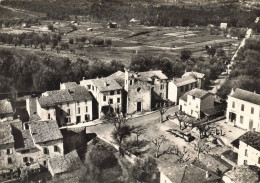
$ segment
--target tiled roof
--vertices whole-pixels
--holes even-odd
[[[30,149],[34,149],[35,148],[32,137],[29,130],[21,130],[23,131],[18,131],[14,133],[15,143],[15,147],[16,151],[26,150]]]
[[[244,166],[239,166],[234,169],[235,170],[227,171],[229,172],[225,173],[225,176],[229,177],[233,182],[244,183],[255,183],[259,182],[258,179],[258,173],[254,172],[255,171],[249,170],[251,169],[247,167],[249,166],[246,166],[242,165]]]
[[[162,80],[165,80],[169,78],[164,74],[163,73],[161,70],[153,70],[151,71],[141,72],[137,73],[141,75],[141,76],[151,78],[155,76]]]
[[[114,79],[115,81],[116,79],[116,81],[120,86],[124,87],[125,79],[125,73],[121,71],[118,71],[114,73],[107,77]]]
[[[56,140],[62,139],[63,137],[59,129],[58,125],[56,121],[48,120],[44,121],[34,121],[29,123],[30,128],[31,132],[34,142],[35,143],[41,143]]]
[[[208,92],[208,91],[196,88],[193,89],[187,92],[188,94],[189,95],[194,96],[194,97],[202,99],[211,94],[211,93]]]
[[[76,82],[68,82],[66,83],[62,83],[65,87],[66,89],[73,88],[78,86]]]
[[[182,77],[191,76],[195,78],[196,79],[202,79],[205,75],[205,74],[197,72],[187,72],[183,74]]]
[[[235,93],[231,93],[229,96],[242,100],[255,104],[260,105],[260,94],[256,94],[256,93],[244,90],[238,88],[233,92]]]
[[[11,125],[9,122],[1,122],[0,125],[0,145],[5,144],[14,143],[14,138],[12,134],[12,130]]]
[[[249,131],[247,132],[238,138],[241,142],[242,141],[248,145],[254,148],[259,151],[260,151],[260,134],[259,132]],[[233,140],[232,144],[234,142]]]
[[[173,166],[165,168],[162,169],[163,174],[167,176],[171,181],[171,182],[178,183],[193,183],[212,182],[219,182],[217,181],[221,178],[212,173],[210,173],[208,178],[206,178],[206,172],[208,171],[193,165],[175,165],[177,166]]]
[[[218,105],[220,106],[215,106],[208,108],[201,109],[201,110],[205,115],[209,116],[217,114],[225,111],[227,107],[226,105]]]
[[[49,162],[50,167],[49,167],[52,171],[54,175],[70,171],[80,169],[82,165],[82,163],[78,155],[76,150],[75,150],[63,156],[57,156],[53,158],[50,159]]]
[[[184,76],[186,77],[178,78],[177,78],[173,80],[174,84],[178,87],[186,85],[197,82],[197,80],[190,76]]]
[[[94,79],[86,80],[87,81],[91,81],[95,87],[96,86],[99,90],[100,91],[102,92],[105,91],[118,90],[123,89],[116,80],[110,77],[105,77],[103,78]],[[84,83],[84,80],[83,81]]]
[[[8,102],[8,99],[3,99],[5,100],[0,100],[0,114],[6,114],[13,113],[13,109],[11,104],[9,100]]]
[[[52,91],[47,91],[48,96],[44,96],[39,98],[38,100],[41,107],[48,107],[55,106],[56,104],[68,102],[77,101],[81,101],[93,99],[92,98],[90,94],[85,87],[81,86],[78,86],[73,88],[67,89],[58,90]]]

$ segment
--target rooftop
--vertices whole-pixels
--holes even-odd
[[[99,91],[103,92],[104,91],[118,90],[123,89],[117,81],[111,77],[104,77],[102,78],[95,79],[85,80],[86,81],[91,81],[94,85],[95,86],[99,89]],[[84,80],[83,81],[84,83]]]
[[[73,88],[68,89],[56,90],[52,91],[48,91],[46,92],[48,96],[44,96],[39,98],[38,100],[41,107],[49,107],[54,106],[57,104],[75,101],[81,101],[93,99],[92,98],[90,94],[85,87],[81,86],[78,86]]]
[[[14,130],[14,132],[15,146],[16,151],[26,150],[30,149],[34,149],[35,148],[32,137],[29,130],[21,130],[23,131]]]
[[[197,72],[192,72],[194,71],[190,72],[187,72],[182,75],[182,77],[190,76],[194,78],[195,79],[202,79],[205,75],[205,74]]]
[[[65,156],[58,156],[50,159],[49,162],[50,167],[49,167],[52,171],[54,175],[70,171],[79,169],[82,165],[82,163],[78,155],[76,150],[74,150],[69,153],[64,155]]]
[[[5,144],[14,143],[14,138],[12,134],[12,132],[11,123],[7,122],[0,122],[0,145]]]
[[[2,114],[6,114],[13,113],[13,111],[14,113],[13,108],[10,101],[7,99],[3,99],[5,100],[0,100],[0,116]]]
[[[118,71],[114,73],[107,77],[114,79],[114,81],[115,79],[117,83],[122,87],[124,87],[125,77],[125,73],[121,71]]]
[[[178,87],[186,85],[193,83],[194,83],[198,80],[195,79],[191,76],[185,76],[185,77],[173,79],[174,84]]]
[[[33,140],[34,140],[34,143],[40,143],[57,140],[62,139],[63,137],[59,129],[57,122],[52,120],[49,120],[45,121],[34,121],[29,123],[30,128]]]
[[[209,177],[207,179],[206,174],[207,170],[197,167],[193,165],[176,165],[178,166],[174,166],[163,168],[162,170],[163,174],[167,176],[172,182],[177,183],[193,183],[212,182],[219,182],[217,181],[221,178],[212,173],[209,173]]]
[[[164,74],[163,73],[161,70],[154,70],[150,71],[142,72],[137,73],[144,77],[150,78],[154,77],[158,77],[159,79],[164,80],[168,79],[168,77]]]
[[[73,88],[78,86],[76,82],[66,82],[68,83],[63,83],[60,85],[64,85],[66,89],[68,89]]]
[[[225,176],[229,177],[231,180],[237,183],[254,182],[258,182],[258,174],[255,172],[251,170],[246,166],[240,166],[233,170],[229,171],[226,174],[225,172]]]
[[[260,151],[260,134],[259,132],[249,131],[245,133],[237,139],[232,142],[233,145],[238,148],[238,140],[244,141],[243,142],[259,151]]]
[[[193,96],[197,98],[202,99],[211,94],[208,92],[208,91],[196,88],[193,89],[187,92],[189,96],[190,95]]]
[[[238,88],[233,92],[231,92],[231,94],[229,96],[242,100],[255,104],[260,105],[260,94],[256,94],[256,93],[244,90]]]

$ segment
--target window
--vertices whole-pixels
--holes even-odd
[[[117,103],[120,103],[120,98],[117,98]]]
[[[69,107],[69,103],[67,103],[67,107]]]
[[[29,129],[29,127],[28,123],[25,123],[25,129]]]
[[[59,152],[59,147],[55,145],[54,148],[54,152]]]
[[[109,99],[109,103],[112,104],[113,104],[113,99]]]
[[[258,157],[258,164],[260,164],[260,157]]]
[[[254,109],[255,108],[251,107],[251,114],[254,114]]]
[[[71,122],[70,117],[66,117],[65,119],[65,123],[70,123]]]
[[[243,118],[244,120],[243,116],[240,116],[240,123],[243,124]]]
[[[91,85],[87,85],[89,90],[91,89]]]
[[[43,150],[44,154],[49,154],[49,151],[47,147],[43,147],[45,148]]]
[[[232,107],[235,108],[235,102],[233,101],[232,103]]]
[[[193,114],[193,110],[191,110],[191,116]]]
[[[110,91],[110,95],[114,95],[114,91]]]
[[[48,119],[50,119],[50,113],[48,113]]]
[[[28,162],[28,157],[23,157],[23,162]]]
[[[8,155],[12,154],[12,149],[7,149],[7,155]]]
[[[9,156],[8,160],[8,164],[12,164],[12,160]]]
[[[78,107],[78,111],[77,109],[78,114],[80,114],[80,107]]]
[[[87,115],[89,114],[85,115],[85,121],[89,121],[89,115]]]
[[[141,90],[141,88],[139,86],[137,89],[137,92],[140,92]]]
[[[244,159],[244,165],[247,165],[248,164],[246,159],[245,161]]]
[[[245,154],[246,158],[248,155],[248,151],[249,150],[245,149]]]
[[[44,166],[48,165],[47,164],[47,161],[45,159],[43,162]]]
[[[242,104],[241,107],[241,111],[244,111],[244,104]]]
[[[195,100],[195,96],[192,96],[193,100]]]
[[[88,106],[86,106],[86,111],[84,112],[88,112]]]
[[[130,80],[130,85],[132,85],[132,80]]]
[[[67,114],[70,115],[70,109],[67,109]]]
[[[117,94],[120,94],[120,90],[117,90]]]
[[[106,96],[103,96],[103,101],[106,101]]]
[[[165,89],[164,88],[164,84],[161,84],[160,87],[161,90]]]
[[[92,90],[94,90],[94,86],[92,86]]]

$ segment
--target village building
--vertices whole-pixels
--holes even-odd
[[[104,78],[91,79],[85,80],[84,77],[82,81],[80,81],[80,85],[85,87],[93,96],[95,100],[93,105],[93,109],[95,112],[94,117],[95,115],[94,119],[99,118],[100,118],[110,110],[119,113],[122,111],[122,92],[123,88],[113,79],[108,77],[104,77]]]
[[[63,156],[59,156],[49,159],[48,164],[48,168],[52,176],[57,176],[66,173],[70,172],[70,173],[74,171],[79,170],[82,166],[83,164],[80,159],[76,150],[74,150],[68,153]]]
[[[186,77],[178,78],[173,78],[173,80],[169,81],[168,95],[168,99],[176,104],[178,104],[179,98],[183,95],[188,91],[192,90],[192,89],[197,87],[197,81],[194,77],[190,76],[184,76]]]
[[[237,165],[247,165],[245,166],[251,165],[255,166],[260,167],[260,132],[248,131],[237,139],[232,142],[234,149],[238,154]]]
[[[253,92],[248,91],[237,88],[234,92],[233,88],[231,92],[228,96],[227,103],[226,122],[233,125],[243,129],[250,130],[252,130],[260,132],[260,95]]]
[[[227,29],[227,25],[229,24],[225,23],[220,23],[220,29],[222,30],[226,30]]]
[[[205,168],[198,167],[191,164],[189,165],[179,165],[168,167],[162,168],[162,170],[160,172],[160,183],[203,183],[201,182],[208,183],[219,183],[221,178],[214,173],[209,170]]]
[[[204,114],[201,112],[205,109],[209,108],[214,107],[214,98],[213,94],[210,93],[205,90],[195,88],[185,93],[179,100],[179,110],[193,117],[198,118],[204,117]]]
[[[10,99],[3,99],[5,100],[0,100],[0,122],[3,121],[9,120],[13,120],[14,111],[11,103],[9,100]]]
[[[197,80],[196,88],[203,89],[204,89],[205,85],[205,74],[197,72],[190,71],[192,72],[185,72],[182,76],[182,78],[189,76],[190,76]]]
[[[35,165],[42,166],[47,168],[47,163],[49,159],[58,156],[64,156],[63,143],[63,137],[59,129],[58,125],[56,121],[49,120],[43,121],[33,121],[22,124],[22,122],[18,120],[10,122],[4,122],[0,123],[0,152],[1,154],[0,159],[1,163],[0,170],[1,177],[5,179],[13,179],[15,174],[18,174],[17,179],[20,175],[22,169],[30,167],[35,168]]]
[[[70,83],[66,84],[62,83],[61,86],[61,90],[48,91],[43,93],[41,97],[34,99],[30,99],[26,100],[26,107],[30,117],[35,113],[35,107],[36,109],[36,113],[40,119],[45,120],[51,119],[58,121],[60,126],[64,125],[75,124],[81,122],[85,122],[89,121],[93,119],[92,108],[92,97],[88,91],[82,86],[75,85]],[[36,105],[34,102],[35,99]]]

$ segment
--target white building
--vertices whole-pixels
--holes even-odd
[[[197,84],[196,88],[203,89],[205,85],[205,74],[197,72],[192,71],[190,72],[186,72],[181,76],[184,77],[190,76],[197,80]]]
[[[188,91],[192,90],[192,89],[197,87],[197,81],[194,77],[190,76],[186,76],[182,78],[173,78],[173,80],[169,81],[168,94],[168,99],[176,104],[178,104],[179,98],[183,95]]]
[[[85,87],[89,92],[91,92],[95,99],[96,106],[93,110],[97,111],[97,114],[95,114],[95,118],[101,118],[103,114],[104,114],[109,110],[109,106],[112,107],[115,112],[121,112],[122,108],[122,92],[123,88],[113,79],[109,77],[104,78],[91,79],[85,80],[84,78],[81,82],[80,80],[80,85]]]
[[[237,147],[238,157],[237,164],[240,165],[253,165],[259,167],[260,167],[260,133],[258,132],[248,131],[233,142],[232,143],[235,147],[236,149]],[[238,143],[236,148],[236,146],[234,142],[237,141]]]
[[[226,121],[231,124],[240,128],[248,130],[254,130],[260,132],[260,95],[255,93],[244,90],[237,88],[234,92],[233,88],[227,100],[227,106]]]
[[[200,89],[195,88],[185,93],[179,100],[179,110],[182,111],[187,114],[196,118],[200,118],[201,116],[201,111],[206,108],[209,108],[214,107],[214,98],[213,94],[201,89]]]
[[[40,98],[36,98],[35,103],[36,101],[36,112],[40,119],[45,120],[51,119],[56,120],[60,125],[64,125],[73,124],[81,122],[89,121],[93,119],[92,108],[92,97],[88,91],[82,86],[74,86],[70,88],[66,88],[70,85],[66,86],[68,84],[61,84],[61,90],[57,90],[44,92]],[[30,99],[25,102],[27,102],[27,111],[33,111],[29,110],[35,105],[32,104],[34,99]],[[27,112],[32,116],[31,112]]]

